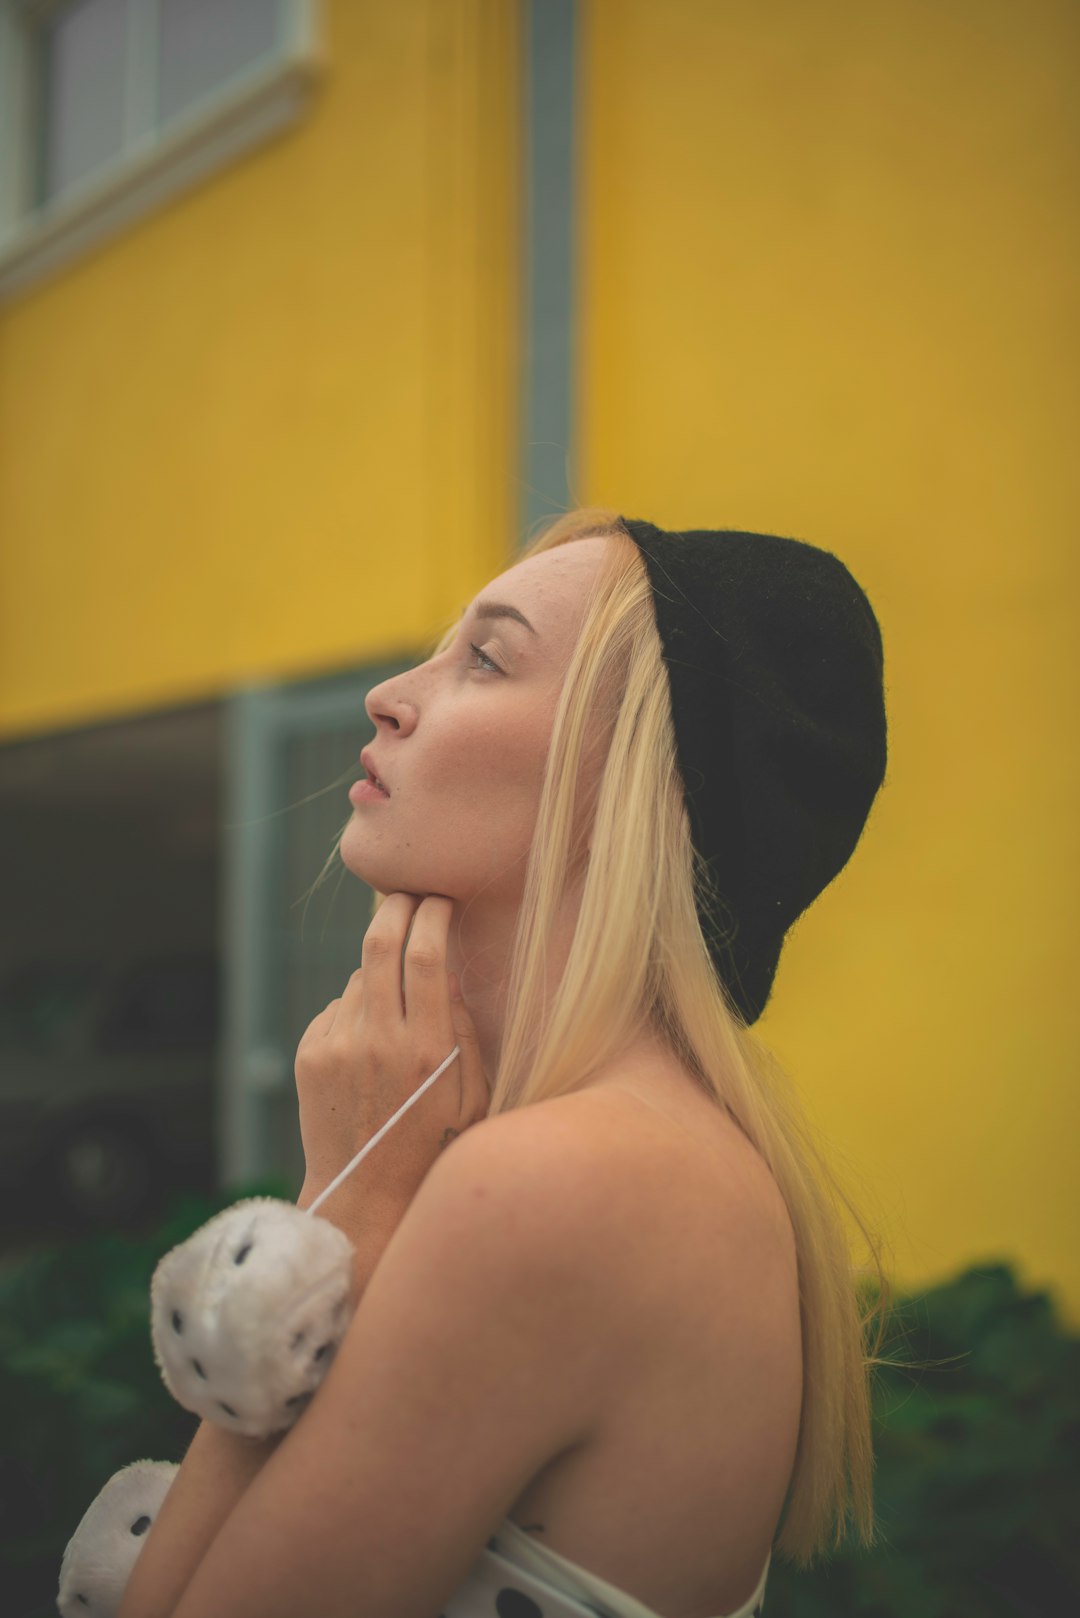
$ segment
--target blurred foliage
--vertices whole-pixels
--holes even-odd
[[[175,1203],[165,1223],[145,1235],[98,1234],[41,1248],[0,1266],[0,1609],[6,1618],[56,1618],[56,1592],[63,1549],[94,1497],[117,1469],[137,1459],[180,1460],[198,1425],[198,1419],[181,1408],[166,1390],[154,1361],[149,1330],[149,1285],[157,1261],[220,1210],[247,1195],[289,1196],[278,1182],[265,1182],[221,1196],[188,1196]]]
[[[879,1546],[868,1552],[849,1543],[818,1566],[800,1572],[774,1556],[764,1604],[768,1618],[1057,1618],[1080,1610],[1080,1340],[1064,1333],[1047,1294],[1022,1294],[1008,1265],[971,1269],[944,1286],[892,1304],[884,1356],[908,1363],[875,1371],[876,1482]],[[137,1458],[180,1459],[198,1423],[167,1394],[153,1359],[148,1330],[150,1277],[159,1258],[240,1194],[288,1195],[279,1184],[262,1184],[220,1199],[190,1197],[175,1207],[165,1224],[146,1236],[99,1235],[32,1253],[0,1271],[0,1525],[0,1586],[9,1618],[52,1618],[63,1548],[92,1499],[115,1470]]]
[[[825,1563],[800,1572],[774,1558],[764,1602],[768,1618],[1061,1618],[1080,1611],[1080,1339],[1065,1333],[1047,1293],[1021,1293],[1009,1265],[972,1268],[945,1285],[893,1303],[882,1357],[909,1363],[874,1371],[876,1546],[868,1552],[850,1540]]]

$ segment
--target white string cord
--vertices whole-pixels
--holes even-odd
[[[456,1043],[450,1054],[402,1105],[397,1111],[369,1140],[305,1211],[312,1215],[332,1192],[336,1189],[386,1133],[435,1081],[459,1054],[460,1048]]]

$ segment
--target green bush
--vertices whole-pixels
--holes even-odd
[[[869,1553],[847,1546],[810,1571],[798,1572],[774,1557],[766,1595],[767,1618],[1054,1618],[1080,1611],[1080,1340],[1065,1334],[1045,1293],[1021,1294],[1008,1265],[971,1269],[950,1283],[893,1305],[885,1354],[925,1368],[881,1368],[875,1373],[876,1497],[881,1544]],[[149,1237],[98,1236],[34,1254],[0,1274],[0,1419],[5,1440],[0,1462],[0,1587],[11,1618],[54,1618],[57,1577],[64,1546],[91,1500],[116,1469],[137,1458],[180,1459],[197,1425],[167,1394],[153,1360],[148,1329],[149,1281],[157,1260],[234,1198],[187,1200]],[[285,1195],[276,1184],[243,1193]]]
[[[189,1197],[177,1204],[163,1226],[143,1237],[100,1234],[39,1250],[0,1271],[0,1552],[0,1610],[9,1618],[55,1618],[59,1566],[67,1542],[97,1492],[119,1468],[137,1459],[180,1459],[198,1426],[198,1419],[178,1406],[164,1386],[153,1358],[149,1329],[149,1282],[159,1259],[242,1193],[217,1198]],[[277,1183],[256,1186],[242,1195],[286,1195]]]
[[[1080,1341],[1064,1333],[1046,1293],[1021,1294],[1009,1265],[972,1268],[946,1285],[898,1302],[890,1312],[885,1358],[906,1360],[919,1369],[886,1367],[875,1370],[875,1495],[880,1546],[866,1552],[849,1544],[820,1566],[801,1572],[774,1560],[766,1595],[767,1618],[1060,1618],[1080,1612]]]

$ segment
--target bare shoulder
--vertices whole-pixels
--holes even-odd
[[[632,1151],[624,1131],[604,1131],[604,1113],[575,1096],[535,1104],[491,1117],[471,1127],[444,1152],[424,1183],[445,1203],[500,1213],[499,1230],[516,1243],[535,1235],[549,1248],[564,1237],[579,1254],[582,1225],[598,1228],[613,1224],[618,1216],[611,1199],[629,1194],[632,1181]]]
[[[579,1389],[581,1444],[556,1455],[527,1482],[508,1515],[558,1553],[633,1595],[656,1613],[717,1613],[740,1607],[756,1585],[774,1533],[797,1449],[801,1402],[801,1341],[797,1254],[789,1211],[765,1160],[720,1104],[691,1084],[614,1071],[611,1082],[487,1121],[475,1131],[473,1153],[527,1164],[529,1182],[558,1206],[565,1244],[586,1283],[558,1297],[563,1351],[576,1376],[584,1358],[590,1373]]]
[[[623,1183],[635,1202],[652,1186],[670,1198],[675,1189],[669,1176],[676,1161],[688,1170],[697,1167],[714,1196],[738,1206],[745,1214],[750,1204],[760,1204],[762,1214],[787,1227],[787,1212],[775,1180],[759,1152],[731,1116],[717,1102],[689,1082],[677,1089],[624,1083],[617,1067],[607,1082],[486,1119],[455,1143],[455,1152],[466,1142],[478,1159],[487,1153],[530,1165],[543,1187],[561,1173],[586,1196],[590,1186],[599,1186],[607,1197]]]
[[[561,1335],[539,1382],[574,1386],[579,1444],[557,1453],[527,1481],[509,1513],[519,1527],[542,1533],[544,1543],[660,1612],[719,1612],[740,1606],[760,1576],[790,1476],[798,1438],[802,1385],[800,1307],[795,1237],[784,1199],[760,1152],[719,1104],[700,1091],[615,1072],[612,1082],[484,1121],[453,1145],[481,1174],[489,1163],[512,1210],[517,1186],[526,1239],[513,1285],[521,1286],[527,1266],[541,1285],[531,1288],[541,1336],[557,1321]],[[556,1261],[577,1285],[550,1286]],[[545,1260],[544,1228],[557,1233]],[[503,1242],[513,1225],[512,1214],[503,1223]]]
[[[427,1228],[431,1240],[456,1253],[453,1264],[483,1270],[490,1281],[498,1275],[508,1292],[523,1291],[540,1311],[554,1304],[572,1343],[577,1328],[576,1309],[595,1324],[599,1313],[607,1332],[618,1330],[619,1299],[627,1294],[630,1265],[638,1272],[647,1260],[643,1243],[657,1238],[647,1207],[659,1194],[670,1165],[650,1154],[640,1124],[610,1100],[595,1101],[581,1093],[525,1106],[484,1120],[464,1132],[439,1158],[422,1185],[402,1227]]]
[[[619,1091],[586,1089],[489,1117],[468,1130],[445,1152],[437,1167],[445,1174],[445,1187],[484,1183],[511,1192],[523,1216],[534,1210],[559,1226],[591,1214],[601,1222],[619,1221],[626,1210],[611,1201],[639,1201],[648,1183],[663,1184],[676,1140],[668,1120]]]
[[[617,1081],[486,1118],[459,1138],[440,1160],[443,1193],[455,1202],[482,1202],[489,1214],[498,1213],[497,1227],[522,1253],[530,1242],[590,1273],[589,1282],[617,1296],[632,1272],[634,1284],[626,1296],[642,1299],[642,1277],[653,1262],[674,1286],[690,1279],[705,1250],[721,1268],[713,1272],[717,1286],[760,1285],[762,1264],[773,1263],[779,1279],[794,1268],[794,1239],[786,1205],[764,1160],[731,1118],[709,1097],[659,1091],[655,1102],[624,1087]]]

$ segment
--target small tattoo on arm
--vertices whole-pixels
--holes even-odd
[[[439,1149],[442,1150],[454,1139],[458,1136],[459,1132],[451,1127],[447,1127],[444,1132]]]

